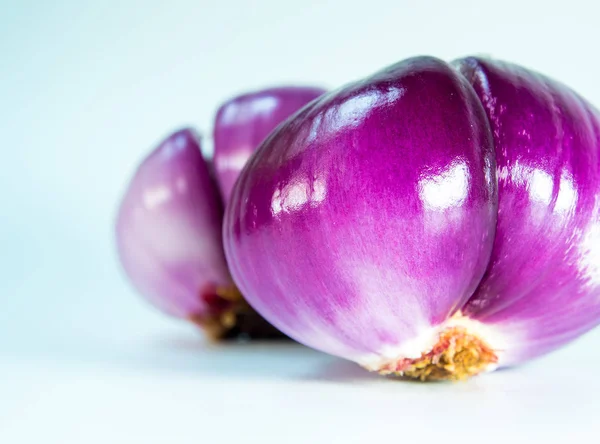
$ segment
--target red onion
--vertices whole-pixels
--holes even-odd
[[[229,311],[237,293],[229,275],[219,235],[222,221],[222,207],[216,186],[210,176],[208,167],[202,156],[197,138],[191,130],[187,129],[175,133],[162,142],[140,165],[127,190],[118,213],[116,229],[118,251],[123,267],[137,290],[159,309],[172,316],[190,319],[205,325],[216,337],[224,333],[218,327],[219,317],[224,316],[226,325],[231,323]]]
[[[324,93],[323,89],[308,87],[280,87],[261,90],[235,97],[223,104],[218,111],[215,119],[214,130],[214,162],[216,174],[223,199],[227,202],[234,184],[240,172],[250,156],[271,131],[284,120],[303,106]]]
[[[566,87],[522,68],[478,59],[461,60],[453,67],[435,58],[421,57],[402,62],[319,98],[276,129],[253,155],[237,181],[225,215],[224,238],[227,258],[234,280],[251,305],[278,329],[309,346],[357,362],[370,370],[420,379],[461,379],[549,352],[600,322],[600,182],[598,113]]]

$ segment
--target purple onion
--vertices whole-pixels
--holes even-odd
[[[357,362],[370,370],[422,379],[460,379],[544,354],[581,334],[600,322],[600,133],[598,114],[587,103],[565,87],[529,71],[511,65],[470,58],[449,65],[434,58],[420,57],[402,62],[317,99],[279,127],[266,139],[239,176],[226,212],[224,227],[225,252],[233,277],[250,304],[271,323],[296,340],[314,348]]]
[[[129,185],[119,209],[116,226],[117,249],[124,269],[134,286],[150,303],[169,315],[190,320],[200,325],[214,338],[236,336],[240,334],[269,334],[273,329],[256,315],[247,305],[232,282],[225,260],[221,239],[221,231],[223,210],[217,187],[202,156],[198,140],[191,130],[185,129],[177,132],[167,138],[141,163]]]
[[[325,92],[323,89],[311,87],[280,87],[267,89],[241,95],[233,98],[222,105],[217,112],[214,125],[214,164],[217,178],[223,199],[227,203],[234,184],[240,172],[250,156],[271,131],[278,125],[302,107]]]
[[[225,261],[219,235],[222,219],[222,208],[217,189],[210,176],[209,171],[200,151],[199,142],[191,130],[186,129],[175,133],[162,142],[141,164],[130,183],[119,210],[116,228],[118,251],[123,267],[137,290],[159,309],[173,316],[199,319],[208,315],[210,308],[204,295],[215,294],[217,288],[227,288],[233,285]]]

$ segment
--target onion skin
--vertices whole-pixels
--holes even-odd
[[[223,200],[227,203],[237,177],[250,156],[271,131],[279,124],[312,100],[322,95],[326,90],[314,87],[301,87],[287,87],[271,88],[245,94],[232,98],[222,105],[217,112],[214,124],[214,164],[216,175]]]
[[[201,327],[211,339],[233,339],[237,338],[280,339],[286,337],[269,324],[248,305],[232,281],[225,259],[222,242],[223,205],[209,166],[202,156],[198,139],[192,130],[184,129],[169,136],[140,164],[126,191],[119,209],[116,224],[117,251],[124,270],[136,289],[153,305],[166,314],[191,321]]]
[[[184,129],[169,136],[141,163],[129,185],[119,208],[116,225],[117,250],[124,269],[136,289],[153,305],[169,315],[181,318],[201,317],[208,314],[210,307],[202,296],[202,292],[213,292],[215,288],[232,286],[221,243],[222,206],[216,185],[211,178],[208,166],[202,156],[198,140],[192,130]]]
[[[473,293],[485,271],[492,249],[497,213],[497,187],[492,139],[484,109],[467,80],[445,62],[427,56],[401,62],[360,81],[328,94],[310,104],[271,133],[241,173],[226,211],[224,238],[227,259],[235,281],[251,305],[269,321],[296,340],[317,349],[363,363],[370,357],[405,352],[407,343],[453,316]]]
[[[546,353],[577,337],[597,325],[600,317],[600,114],[586,101],[564,85],[524,68],[507,63],[479,58],[466,58],[453,63],[472,84],[485,109],[493,132],[498,172],[499,205],[497,230],[489,268],[477,291],[463,309],[465,315],[490,325],[495,325],[521,337],[508,354],[504,364],[517,363]]]

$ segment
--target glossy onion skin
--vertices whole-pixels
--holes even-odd
[[[465,306],[464,313],[487,324],[499,326],[520,339],[510,354],[510,361],[517,362],[546,353],[573,339],[598,324],[600,319],[600,115],[592,106],[564,85],[524,68],[506,63],[477,58],[467,58],[453,63],[469,79],[486,110],[493,134],[497,162],[499,198],[498,222],[493,251],[488,270],[476,293]]]
[[[223,201],[227,203],[237,177],[250,156],[267,136],[272,131],[282,122],[305,105],[323,94],[325,90],[314,87],[301,87],[283,87],[266,89],[234,97],[222,105],[217,112],[214,125],[214,166]]]
[[[123,267],[136,288],[148,301],[165,313],[181,318],[202,317],[209,309],[201,296],[203,292],[210,293],[217,287],[227,287],[232,285],[221,242],[222,206],[216,185],[210,175],[208,166],[202,156],[198,140],[192,130],[184,129],[173,134],[166,139],[141,163],[127,189],[118,212],[116,227],[117,249]]]
[[[496,223],[497,193],[492,139],[484,109],[466,79],[445,62],[427,56],[404,61],[317,99],[272,133],[250,160],[236,184],[224,223],[224,240],[228,263],[237,284],[252,306],[277,327],[305,345],[356,361],[385,349],[397,347],[443,321],[460,309],[482,278],[490,257]]]

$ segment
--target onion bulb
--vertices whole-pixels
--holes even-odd
[[[216,176],[224,202],[227,203],[235,182],[240,172],[253,152],[275,127],[302,107],[325,92],[323,89],[312,87],[280,87],[265,89],[248,93],[234,97],[221,105],[216,114],[214,125],[214,164]]]
[[[572,340],[600,322],[600,114],[569,88],[522,67],[472,57],[449,64],[431,57],[418,57],[392,65],[369,77],[324,95],[279,126],[262,144],[241,172],[227,207],[223,229],[226,256],[234,280],[250,304],[278,329],[310,347],[357,362],[368,370],[424,380],[461,379],[540,356]]]

